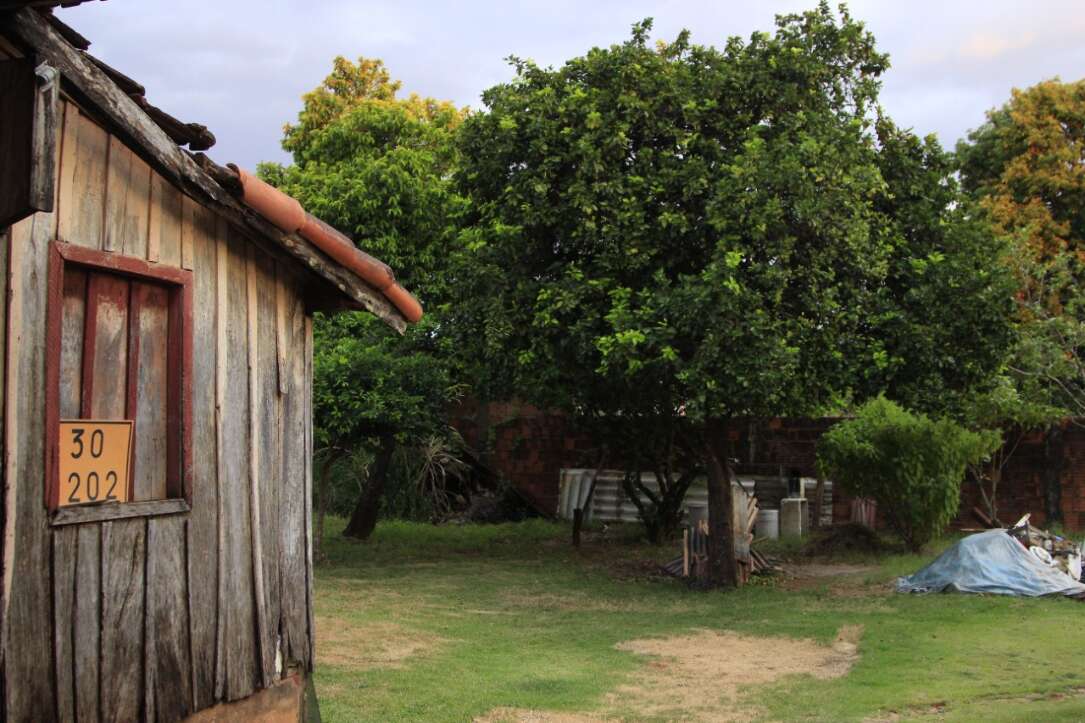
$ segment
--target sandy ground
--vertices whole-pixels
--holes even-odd
[[[717,723],[751,720],[763,711],[744,701],[747,688],[776,682],[786,676],[806,674],[823,679],[844,676],[858,657],[858,643],[863,631],[861,626],[844,626],[831,646],[820,645],[812,640],[753,636],[724,631],[696,630],[683,636],[637,640],[621,643],[617,647],[649,658],[647,664],[628,681],[606,695],[599,711],[580,713],[551,712],[499,707],[476,719],[476,723],[587,723],[636,719],[642,717]]]

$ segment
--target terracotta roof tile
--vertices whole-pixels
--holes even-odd
[[[392,269],[382,262],[357,248],[349,238],[334,228],[306,212],[297,200],[235,165],[228,166],[236,173],[240,181],[242,200],[266,219],[285,232],[298,233],[318,247],[336,262],[352,271],[364,281],[380,291],[410,323],[416,323],[422,318],[423,310],[418,301],[396,281]]]
[[[306,212],[297,200],[232,164],[225,168],[213,163],[200,152],[193,155],[203,169],[218,183],[283,232],[299,234],[384,296],[409,323],[416,323],[422,318],[423,310],[419,302],[397,282],[392,269],[382,262],[361,250],[346,235]],[[187,145],[191,151],[203,151],[215,143],[214,135],[203,125],[179,120],[147,102],[143,85],[86,52],[91,42],[51,14],[54,6],[68,7],[92,0],[0,0],[0,11],[34,6],[68,44],[80,51],[102,71],[122,92],[132,98],[147,115],[178,145]]]

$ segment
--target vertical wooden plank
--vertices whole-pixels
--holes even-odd
[[[194,235],[198,232],[196,227],[199,222],[197,216],[205,215],[206,210],[197,202],[185,195],[182,199],[181,253],[181,266],[187,269],[193,269],[194,254],[193,243]]]
[[[71,243],[94,248],[101,248],[104,233],[105,203],[109,140],[107,132],[81,113],[77,117],[75,163],[72,184],[72,196],[68,199],[62,199],[62,207],[67,202],[71,208],[71,215],[66,210],[61,216],[60,239]]]
[[[72,235],[72,227],[76,220],[75,207],[75,178],[78,155],[79,109],[75,104],[62,100],[63,114],[59,160],[60,166],[58,176],[58,203],[56,209],[58,220],[57,238],[68,240]]]
[[[152,181],[152,208],[155,216],[152,234],[154,239],[153,243],[156,247],[154,260],[178,267],[181,263],[182,200],[183,194],[155,172]]]
[[[4,699],[7,720],[49,720],[56,717],[52,595],[49,530],[43,500],[44,461],[44,376],[48,243],[53,231],[52,214],[36,214],[22,221],[11,228],[6,379],[4,464],[5,468],[3,601]]]
[[[143,630],[145,590],[145,541],[146,519],[136,519],[102,522],[101,576],[101,628],[100,681],[101,711],[103,720],[125,722],[138,720],[143,706]]]
[[[167,342],[169,291],[161,285],[132,280],[129,341],[131,354],[128,408],[129,417],[135,419],[133,499],[138,501],[167,498],[167,483]]]
[[[187,559],[187,523],[184,517],[151,518],[147,522],[147,601],[145,639],[146,645],[144,666],[145,720],[172,721],[181,720],[193,712],[192,702],[189,630],[188,591],[186,581]]]
[[[217,512],[217,565],[218,573],[216,606],[217,610],[215,672],[215,700],[223,700],[226,695],[226,622],[225,599],[228,593],[227,588],[226,551],[225,547],[227,502],[224,487],[228,479],[227,465],[224,453],[225,422],[228,373],[227,327],[229,318],[228,302],[229,268],[229,228],[224,224],[216,248],[216,375],[215,379],[216,447],[217,452],[216,483],[218,505]]]
[[[101,527],[97,525],[77,526],[77,560],[75,582],[76,591],[73,621],[79,621],[74,625],[73,642],[73,661],[75,681],[75,698],[76,716],[80,723],[99,720],[100,707],[99,682],[101,639]]]
[[[225,283],[216,283],[220,276],[217,260],[218,248],[226,249],[226,222],[219,219],[213,232],[198,235],[194,238],[193,311],[194,338],[200,341],[193,350],[193,376],[191,385],[193,418],[193,447],[199,452],[193,457],[192,510],[189,517],[189,542],[188,566],[193,710],[201,710],[215,701],[216,629],[219,618],[218,600],[219,564],[218,520],[219,500],[218,488],[217,397],[217,350],[220,331],[216,312],[220,292],[225,296]]]
[[[149,183],[148,233],[147,260],[151,262],[158,262],[160,258],[162,223],[162,186],[165,182],[157,172],[151,169]]]
[[[250,244],[245,242],[246,258],[247,348],[247,369],[249,389],[249,481],[252,542],[253,588],[256,618],[256,644],[260,663],[258,669],[262,687],[268,687],[272,679],[271,670],[275,659],[267,640],[269,634],[267,600],[265,581],[261,492],[261,477],[264,471],[261,463],[260,446],[262,437],[267,431],[263,426],[261,387],[259,376],[259,336],[258,273],[255,257],[256,249]]]
[[[288,321],[290,301],[289,294],[289,280],[283,267],[275,266],[275,340],[277,364],[276,374],[278,381],[279,394],[284,395],[288,393],[290,386],[289,372],[287,359],[288,333]]]
[[[306,509],[307,409],[305,404],[306,378],[304,309],[298,288],[292,284],[284,287],[287,305],[287,332],[284,352],[288,365],[288,392],[283,396],[282,465],[281,496],[279,510],[281,550],[281,623],[283,656],[288,663],[298,663],[304,670],[309,668],[308,590],[306,520],[298,511]]]
[[[54,530],[53,535],[52,569],[53,575],[54,653],[57,711],[60,720],[75,720],[75,681],[73,633],[76,586],[77,540],[78,528],[73,526]]]
[[[6,709],[4,698],[6,691],[2,670],[4,663],[5,646],[4,642],[7,638],[6,626],[7,592],[9,585],[7,571],[6,540],[8,529],[6,524],[8,495],[7,484],[6,426],[4,420],[6,409],[6,377],[0,385],[0,716]],[[0,230],[0,322],[0,360],[7,361],[6,346],[8,324],[7,317],[9,253],[11,231],[9,227]]]
[[[275,264],[271,258],[251,247],[255,266],[257,323],[255,329],[256,351],[254,366],[257,392],[256,396],[257,428],[261,431],[254,446],[260,472],[258,488],[259,493],[261,562],[265,612],[265,628],[262,649],[265,677],[272,681],[281,671],[276,669],[281,608],[279,559],[281,550],[279,513],[281,508],[280,496],[282,484],[282,398],[278,384],[277,315],[277,284]]]
[[[282,470],[280,461],[283,453],[282,432],[282,397],[278,381],[277,312],[278,283],[275,262],[268,255],[257,252],[259,325],[258,334],[260,395],[263,433],[260,439],[261,488],[260,493],[261,507],[264,581],[267,610],[268,631],[265,640],[265,666],[273,678],[281,674],[281,669],[276,669],[280,645],[281,602],[279,564],[281,553],[281,533],[279,521],[279,511],[281,507]]]
[[[69,267],[64,274],[63,305],[61,328],[60,389],[59,398],[61,419],[70,419],[79,417],[81,407],[83,354],[87,276],[86,272],[74,267]]]
[[[313,481],[312,477],[313,439],[312,397],[313,361],[313,320],[307,313],[304,317],[305,365],[304,383],[305,389],[306,449],[304,458],[305,470],[305,518],[307,549],[306,553],[307,593],[308,638],[309,646],[309,671],[312,671],[315,659],[315,626],[313,606],[313,551],[312,538],[313,534],[312,495]]]
[[[107,251],[121,251],[124,247],[126,204],[130,182],[132,152],[116,136],[110,135],[108,141],[108,156],[105,201],[105,231],[103,239],[103,249]]]
[[[125,419],[127,400],[127,362],[129,283],[125,278],[111,274],[93,272],[89,274],[84,351],[83,391],[84,403],[83,413],[88,418],[111,419]]]
[[[224,363],[220,437],[222,461],[219,487],[221,503],[220,532],[224,553],[219,604],[225,623],[225,698],[235,700],[253,693],[257,680],[256,613],[253,602],[254,585],[249,475],[249,437],[250,433],[247,337],[247,316],[246,241],[231,228],[228,243],[227,280],[227,303],[222,311],[225,315],[225,340],[217,351]]]
[[[147,163],[133,153],[130,153],[130,171],[124,206],[124,214],[122,228],[122,249],[125,254],[146,259],[149,243],[150,195],[151,169]]]
[[[46,720],[58,716],[58,703],[66,713],[70,706],[71,677],[57,669],[56,644],[65,645],[54,635],[54,610],[51,548],[43,498],[45,471],[44,429],[46,300],[48,295],[49,243],[57,232],[59,198],[54,198],[54,214],[37,213],[0,234],[6,243],[0,254],[0,277],[3,281],[1,349],[4,355],[2,464],[3,498],[0,505],[3,514],[2,565],[3,577],[0,586],[0,705],[7,721]],[[58,691],[58,671],[65,675],[66,690]],[[69,564],[62,549],[59,565],[62,570]],[[60,590],[60,606],[67,605],[67,594]],[[56,131],[63,136],[63,123]],[[53,192],[60,194],[59,182]],[[69,540],[61,539],[63,549]]]

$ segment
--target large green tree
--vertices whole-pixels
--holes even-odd
[[[326,451],[321,457],[327,471],[341,455],[364,446],[374,461],[344,534],[365,539],[372,532],[396,445],[415,444],[447,429],[447,407],[455,395],[448,342],[440,331],[448,302],[450,272],[447,260],[457,241],[457,223],[465,203],[450,184],[456,160],[454,134],[466,114],[452,104],[414,95],[399,97],[400,83],[393,80],[381,61],[361,58],[355,63],[340,57],[323,83],[305,96],[297,124],[286,126],[283,147],[292,153],[294,162],[288,166],[263,164],[261,175],[299,200],[308,211],[349,235],[362,248],[392,266],[400,282],[418,296],[426,309],[424,320],[400,337],[369,316],[354,314],[316,320],[314,425]]]
[[[635,25],[631,40],[548,69],[514,58],[517,77],[484,93],[488,111],[468,119],[462,130],[461,181],[473,197],[473,224],[466,235],[471,255],[463,267],[463,339],[500,374],[533,399],[562,405],[572,414],[618,426],[625,420],[665,419],[690,460],[708,471],[711,530],[710,568],[716,584],[736,582],[729,491],[730,453],[719,430],[738,417],[812,413],[900,377],[923,322],[900,324],[888,349],[885,331],[925,300],[907,296],[914,287],[899,266],[936,287],[939,277],[973,279],[976,259],[956,260],[961,238],[938,229],[952,218],[953,194],[938,191],[947,174],[933,165],[937,151],[884,122],[876,134],[878,80],[888,63],[863,25],[823,4],[809,13],[779,17],[775,34],[755,33],[747,42],[732,37],[722,49],[695,45],[685,32],[669,43],[649,43],[650,22]],[[984,376],[967,337],[953,340],[975,369],[966,369],[958,384],[967,386]],[[925,370],[910,387],[930,386]],[[989,236],[967,237],[973,251]],[[986,286],[966,283],[963,294]],[[866,372],[889,368],[879,379]],[[930,301],[946,299],[928,288]],[[895,205],[915,211],[909,219]]]

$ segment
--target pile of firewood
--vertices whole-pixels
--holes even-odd
[[[734,488],[734,515],[735,547],[739,578],[744,584],[752,574],[766,573],[779,569],[773,561],[751,547],[754,539],[753,531],[758,512],[757,499],[740,488]],[[701,579],[707,572],[709,530],[707,521],[701,520],[683,529],[682,554],[661,567],[667,573],[678,577]]]

